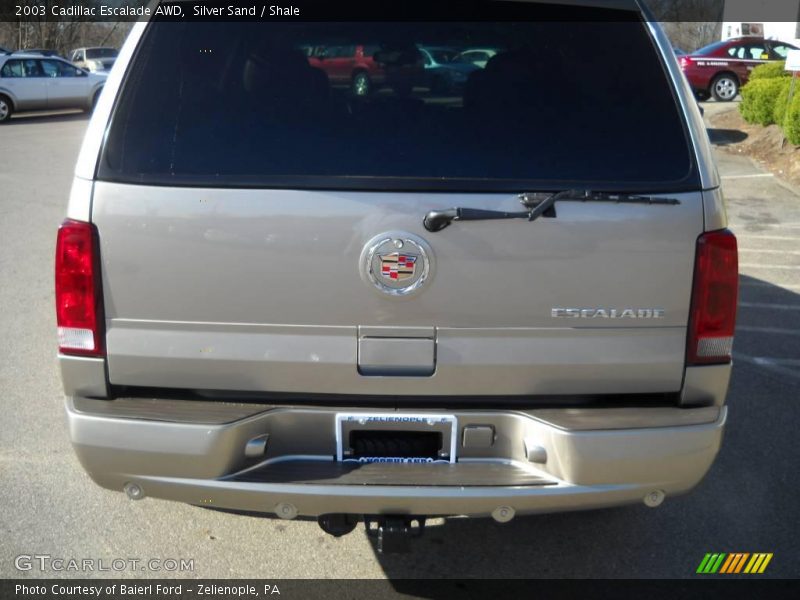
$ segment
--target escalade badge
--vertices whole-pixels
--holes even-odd
[[[406,296],[416,293],[429,281],[432,274],[432,253],[427,243],[417,236],[404,232],[387,232],[370,240],[363,249],[360,262],[362,279],[381,292],[393,296]]]

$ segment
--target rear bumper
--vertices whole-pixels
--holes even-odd
[[[458,463],[431,469],[429,478],[411,483],[399,475],[405,465],[376,466],[374,481],[365,468],[361,482],[336,472],[334,422],[338,408],[283,407],[167,400],[108,401],[67,398],[66,409],[71,439],[82,465],[99,485],[120,492],[129,482],[138,485],[145,496],[174,500],[196,505],[279,514],[313,516],[329,513],[487,516],[500,507],[511,507],[518,514],[599,508],[642,501],[650,493],[658,489],[668,497],[689,491],[704,477],[719,450],[727,413],[725,407],[681,408],[550,409],[522,411],[452,410],[458,419]],[[495,434],[491,448],[463,447],[463,426],[480,425],[493,427]],[[265,454],[249,457],[245,449],[249,440],[267,435]],[[491,476],[475,477],[486,466]]]

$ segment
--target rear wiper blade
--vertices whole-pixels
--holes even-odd
[[[456,207],[448,209],[428,211],[423,220],[423,225],[429,231],[433,232],[440,231],[455,221],[493,220],[498,219],[526,219],[532,222],[541,216],[550,217],[556,217],[554,206],[557,201],[603,202],[620,203],[675,205],[680,204],[679,199],[619,193],[597,192],[586,190],[566,190],[553,193],[528,192],[519,195],[520,202],[528,210],[512,212]]]

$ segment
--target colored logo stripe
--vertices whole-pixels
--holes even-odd
[[[757,574],[764,573],[767,566],[773,557],[773,553],[706,553],[696,571],[699,574],[737,574],[741,573],[750,574]]]
[[[744,571],[746,573],[763,573],[773,556],[773,553],[758,553],[754,554]]]
[[[733,553],[728,555],[728,560],[723,565],[719,572],[724,574],[739,573],[744,566],[745,562],[750,555],[749,553]]]
[[[716,573],[726,555],[725,553],[707,553],[697,570],[697,573],[710,574]]]

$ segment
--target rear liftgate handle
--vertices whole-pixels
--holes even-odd
[[[434,373],[436,364],[435,353],[435,331],[433,327],[362,327],[358,330],[358,372],[363,376],[429,377]]]

